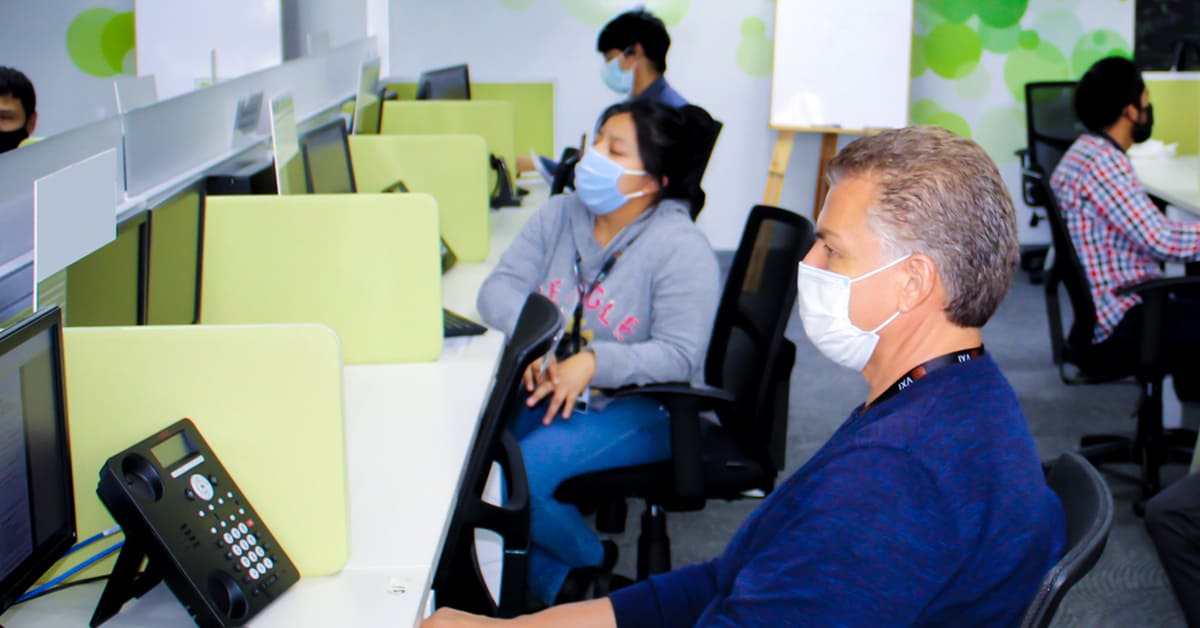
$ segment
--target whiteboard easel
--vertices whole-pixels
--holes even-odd
[[[779,132],[772,157],[764,199],[765,204],[777,205],[796,132],[822,133],[821,148],[813,216],[815,221],[827,190],[825,180],[826,165],[836,155],[838,134],[868,134],[907,125],[908,116],[913,10],[913,0],[841,0],[835,3],[824,0],[776,0],[770,127]]]

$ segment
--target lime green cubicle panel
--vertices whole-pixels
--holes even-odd
[[[502,157],[509,166],[511,175],[515,166],[514,109],[512,103],[499,101],[461,100],[448,100],[436,101],[424,100],[420,101],[388,101],[384,103],[381,134],[471,134],[483,136],[489,153]],[[490,180],[494,182],[494,175],[489,175]]]
[[[196,321],[201,225],[203,196],[198,186],[187,189],[151,210],[150,217],[149,261],[146,300],[146,324],[167,325],[190,324]]]
[[[532,150],[541,155],[554,155],[555,148],[554,137],[554,83],[478,83],[471,86],[473,98],[483,100],[512,102],[514,109],[514,132],[515,150],[517,155],[528,155]]]
[[[331,194],[298,196],[214,196],[207,199],[202,265],[201,324],[325,323],[339,335],[346,364],[375,364],[437,360],[442,348],[441,278],[437,204],[428,194]]]
[[[1189,72],[1172,79],[1156,79],[1148,77],[1146,82],[1154,108],[1155,123],[1152,137],[1167,144],[1178,143],[1177,154],[1186,154],[1193,155],[1200,152],[1200,72]]]
[[[471,85],[472,99],[511,102],[514,108],[514,131],[515,151],[516,155],[527,155],[532,150],[541,155],[555,155],[554,128],[554,84],[549,82],[511,83],[473,83]],[[415,100],[416,83],[393,83],[388,85],[388,90],[396,93],[401,100]]]
[[[72,264],[67,268],[67,300],[70,305],[66,312],[66,326],[81,326],[137,325],[143,322],[143,310],[147,232],[145,215],[128,220],[121,224],[113,241]]]
[[[339,572],[349,555],[348,509],[341,379],[342,365],[337,336],[322,325],[192,326],[69,328],[63,333],[78,536],[84,539],[114,524],[96,494],[97,474],[107,458],[181,418],[190,417],[305,577]],[[90,549],[59,562],[58,573],[94,552]],[[109,572],[112,558],[80,574],[84,577]],[[195,527],[197,535],[208,536],[208,528]],[[97,545],[107,547],[120,536]]]
[[[441,234],[459,259],[466,262],[483,262],[489,255],[489,222],[490,218],[487,151],[483,139],[477,135],[362,135],[348,138],[357,188],[360,192],[378,192],[401,179],[412,192],[428,193],[437,200]]]

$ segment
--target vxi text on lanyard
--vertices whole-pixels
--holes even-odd
[[[980,357],[984,351],[984,345],[973,348],[950,353],[934,358],[915,367],[895,382],[869,405],[876,406],[909,387],[918,380],[938,369],[947,366],[971,361]]]

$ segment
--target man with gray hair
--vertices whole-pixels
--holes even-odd
[[[610,598],[556,607],[515,622],[535,626],[831,625],[992,626],[1017,624],[1044,576],[1065,548],[1065,522],[1061,504],[1045,483],[1035,447],[1014,392],[982,344],[981,329],[1005,297],[1019,259],[1015,217],[1010,197],[994,164],[976,143],[935,127],[911,127],[862,138],[848,145],[831,163],[830,189],[818,225],[817,241],[800,268],[798,307],[808,338],[830,360],[861,372],[871,391],[822,448],[763,502],[742,526],[719,559],[662,574],[613,593]],[[482,625],[493,621],[442,610],[426,626]]]

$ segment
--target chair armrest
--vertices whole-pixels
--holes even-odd
[[[1116,294],[1123,296],[1135,294],[1143,298],[1143,321],[1141,333],[1140,367],[1143,372],[1162,372],[1162,331],[1165,321],[1165,303],[1169,292],[1183,289],[1200,297],[1200,275],[1188,277],[1169,277],[1152,279],[1119,289]]]
[[[679,502],[703,502],[705,494],[703,470],[703,455],[700,412],[715,405],[732,403],[734,397],[725,390],[706,386],[698,387],[683,383],[668,383],[636,387],[628,387],[608,392],[611,398],[643,396],[659,400],[666,408],[670,418],[670,429],[673,482],[675,497]]]
[[[1146,297],[1151,297],[1156,294],[1180,288],[1195,288],[1200,294],[1200,276],[1187,276],[1185,277],[1172,277],[1156,278],[1121,288],[1117,292],[1117,296],[1125,296],[1136,294]]]
[[[630,386],[605,392],[612,398],[619,398],[633,396],[647,396],[657,398],[661,398],[669,396],[689,396],[711,401],[726,402],[733,402],[733,395],[722,389],[706,386],[697,386],[686,383],[665,383],[642,386]]]

